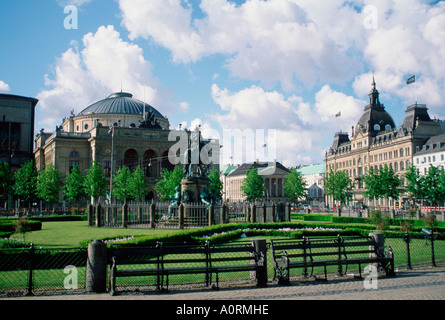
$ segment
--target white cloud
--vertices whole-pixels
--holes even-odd
[[[40,101],[39,105],[40,109],[36,119],[40,122],[36,125],[51,131],[55,126],[60,124],[63,117],[67,117],[73,108],[76,114],[95,101],[103,99],[113,92],[120,91],[121,87],[126,91],[132,93],[134,97],[148,102],[162,113],[167,114],[174,109],[170,91],[162,86],[151,72],[151,63],[144,59],[142,49],[135,45],[121,40],[119,33],[111,26],[99,28],[95,33],[88,33],[83,38],[83,50],[79,52],[78,47],[76,43],[58,58],[55,63],[53,75],[45,75],[45,84],[49,89],[41,91],[37,97]]]
[[[159,44],[171,50],[175,61],[187,62],[199,60],[204,49],[200,37],[196,32],[191,25],[191,10],[182,6],[181,1],[173,0],[120,0],[119,3],[122,13],[122,23],[130,32],[129,37],[133,40],[139,37],[148,39],[149,37]]]
[[[181,102],[179,105],[179,110],[184,113],[187,113],[188,112],[190,108],[190,104],[187,102]]]
[[[204,18],[192,19],[193,10],[188,6],[184,6],[181,0],[154,0],[148,1],[120,0],[119,2],[123,17],[123,25],[129,30],[131,39],[142,38],[148,39],[170,50],[174,61],[181,63],[196,62],[204,56],[214,54],[223,54],[228,56],[227,67],[235,77],[253,80],[260,80],[266,83],[280,82],[285,90],[293,90],[295,79],[311,87],[318,81],[343,81],[356,70],[357,64],[345,54],[344,50],[348,48],[342,35],[354,22],[335,29],[335,38],[331,32],[326,32],[308,18],[307,13],[298,5],[288,0],[277,0],[269,1],[251,0],[240,5],[224,0],[201,0],[199,7],[204,14]],[[337,21],[348,21],[331,12],[331,19]],[[349,14],[354,11],[349,8],[343,14]],[[335,43],[340,38],[342,43]]]
[[[430,6],[423,1],[411,0],[407,2],[390,2],[380,1],[375,5],[379,10],[379,27],[371,32],[367,39],[367,43],[363,51],[364,56],[375,71],[379,89],[383,94],[392,95],[400,98],[406,106],[415,102],[415,87],[417,87],[418,102],[427,104],[432,112],[444,116],[443,102],[445,98],[445,62],[443,58],[445,54],[445,43],[443,39],[445,35],[445,3],[443,2]],[[369,75],[357,76],[353,85],[355,92],[360,96],[364,95],[366,86],[362,83]],[[416,77],[416,84],[407,86],[405,80],[414,73]]]
[[[0,92],[7,93],[11,92],[10,91],[10,86],[6,83],[5,82],[0,80]]]
[[[224,129],[230,129],[249,130],[254,133],[256,129],[264,129],[266,134],[268,130],[276,130],[276,159],[290,166],[294,166],[303,163],[307,164],[316,159],[322,161],[327,141],[331,142],[333,138],[333,133],[346,126],[349,128],[354,125],[361,113],[366,102],[333,90],[330,86],[326,85],[317,93],[315,101],[313,105],[299,97],[294,95],[287,97],[276,91],[265,91],[262,87],[254,86],[232,93],[227,89],[222,89],[215,83],[212,87],[212,95],[215,103],[220,106],[222,113],[213,115],[212,118]],[[236,150],[227,150],[223,148],[223,152],[230,154]],[[343,115],[339,118],[334,117],[340,110]],[[242,145],[236,151],[244,150]]]
[[[352,82],[358,98],[364,98],[369,90],[369,71],[374,70],[382,95],[393,95],[407,102],[405,80],[408,74],[418,74],[419,99],[428,104],[436,112],[444,114],[440,105],[445,98],[445,41],[445,2],[429,3],[422,0],[392,1],[378,0],[368,1],[252,0],[239,4],[226,0],[202,0],[194,7],[184,0],[153,0],[149,1],[119,0],[123,18],[123,24],[128,30],[132,39],[145,38],[170,50],[174,61],[178,63],[196,62],[208,55],[219,54],[226,56],[226,67],[234,77],[260,82],[270,87],[278,82],[284,90],[289,92],[311,88],[334,82],[341,85]],[[370,14],[374,14],[375,29],[366,29],[365,24]],[[426,84],[436,91],[424,96],[419,95],[426,90]],[[374,8],[375,12],[369,12],[364,8]],[[194,16],[199,7],[199,15]]]

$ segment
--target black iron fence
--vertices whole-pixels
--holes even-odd
[[[30,248],[14,249],[0,249],[0,295],[30,295],[48,293],[84,292],[85,286],[85,270],[87,258],[87,252],[86,248],[47,249],[41,248],[36,248],[32,244]]]
[[[182,229],[193,228],[229,223],[260,222],[290,222],[290,205],[287,203],[263,202],[259,203],[218,203],[208,206],[202,203],[186,203],[178,205],[170,202],[158,202],[154,203],[138,202],[130,202],[128,203],[100,203],[95,206],[90,205],[88,209],[88,219],[90,225],[100,227],[139,228],[161,228],[165,229],[178,228]]]
[[[86,280],[88,253],[87,248],[67,248],[48,249],[32,247],[20,249],[0,249],[0,296],[40,295],[45,294],[71,294],[86,292]],[[419,265],[439,266],[445,264],[445,239],[433,233],[424,235],[385,236],[385,245],[391,246],[394,256],[396,270],[413,268]],[[129,290],[156,290],[156,280],[145,277],[118,278],[117,286]],[[170,286],[187,286],[204,287],[203,275],[190,275],[171,276]],[[234,272],[220,275],[219,282],[234,283],[248,283],[254,281],[252,272]],[[268,280],[272,282],[273,274],[272,260],[269,249],[266,256]],[[240,252],[238,256],[237,252],[226,256],[233,263],[237,263],[237,258],[242,259],[244,253]],[[315,275],[323,273],[323,267],[315,271]],[[145,268],[141,265],[136,267]],[[171,259],[176,259],[173,255]]]

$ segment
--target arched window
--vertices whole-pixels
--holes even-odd
[[[145,175],[148,177],[157,177],[158,175],[158,162],[157,155],[155,151],[151,150],[147,150],[144,154],[143,165],[145,171]]]
[[[79,153],[75,151],[72,151],[69,155],[69,157],[74,157],[72,158],[77,157],[75,158],[79,157]]]
[[[124,165],[128,167],[131,170],[135,170],[138,165],[138,155],[137,151],[133,149],[130,149],[126,151],[124,157]]]
[[[379,124],[375,124],[374,126],[374,130],[376,131],[380,131],[380,125]]]

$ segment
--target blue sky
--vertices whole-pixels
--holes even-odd
[[[189,128],[201,123],[204,135],[223,138],[225,130],[264,130],[265,134],[276,131],[275,158],[289,166],[322,162],[336,132],[341,130],[350,132],[363,111],[374,73],[381,99],[398,126],[402,122],[406,106],[415,102],[415,88],[419,103],[427,103],[431,117],[445,118],[444,102],[445,94],[445,2],[415,0],[394,1],[290,0],[50,0],[2,0],[0,6],[0,36],[3,44],[0,53],[0,92],[35,97],[40,101],[36,110],[36,130],[52,131],[73,108],[76,114],[92,103],[122,89],[147,102],[169,118],[173,128],[180,125]],[[77,9],[78,29],[65,29],[64,22],[69,15],[63,12],[66,5],[74,5]],[[415,85],[406,86],[405,80],[415,73],[417,78]],[[223,164],[230,162],[231,153],[226,151]],[[342,117],[334,116],[341,111]]]

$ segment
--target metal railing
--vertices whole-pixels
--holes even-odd
[[[79,293],[84,293],[86,289],[86,273],[88,253],[86,248],[66,248],[48,249],[31,246],[30,248],[16,249],[0,249],[0,296],[7,296]],[[416,235],[408,233],[402,236],[385,236],[385,245],[391,247],[394,254],[394,261],[396,270],[413,268],[419,265],[425,265],[434,266],[445,265],[445,240],[437,234]],[[155,284],[142,277],[133,277],[129,279],[121,279],[118,285],[127,287],[131,290],[155,290]],[[171,277],[171,285],[185,286],[202,286],[202,277],[194,274]],[[225,274],[220,277],[220,282],[250,282],[252,278],[249,272],[236,272]],[[269,282],[273,277],[273,260],[270,256],[270,249],[267,258],[267,269]],[[237,255],[232,253],[233,263],[237,263]],[[323,268],[314,271],[315,275],[323,273]],[[223,245],[235,245],[239,242],[231,244],[220,244]]]

